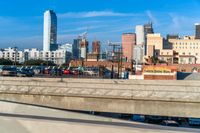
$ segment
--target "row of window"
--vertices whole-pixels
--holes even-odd
[[[194,49],[199,49],[199,47],[172,47],[175,49],[179,49],[177,48],[182,49],[189,49],[187,48]]]
[[[190,52],[187,54],[184,52],[183,51],[182,55],[192,55]],[[195,53],[196,56],[198,56],[198,53]]]
[[[178,45],[199,45],[199,43],[193,43],[189,42],[191,43],[183,42],[177,42],[173,44]]]
[[[182,55],[191,55],[191,52],[190,52],[187,54],[184,52],[183,51]],[[165,55],[162,51],[161,54],[161,55]],[[198,56],[198,53],[195,53],[196,56]],[[166,55],[169,55],[169,53],[168,51]]]

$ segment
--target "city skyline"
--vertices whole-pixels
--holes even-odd
[[[110,2],[106,2],[105,0],[99,1],[85,1],[83,2],[78,0],[67,2],[54,0],[50,2],[45,0],[44,1],[34,0],[27,1],[23,0],[19,1],[12,1],[10,0],[5,2],[0,3],[1,7],[0,11],[1,27],[0,37],[1,41],[0,44],[2,48],[10,46],[17,46],[20,48],[29,48],[34,47],[42,49],[43,41],[43,12],[46,10],[51,9],[55,11],[58,17],[58,43],[72,42],[78,35],[88,29],[88,36],[91,46],[91,41],[95,39],[105,42],[108,40],[117,41],[121,41],[121,35],[125,32],[135,32],[135,25],[142,24],[152,21],[154,25],[155,33],[159,32],[163,35],[170,33],[178,33],[181,35],[194,35],[194,23],[200,22],[200,17],[198,8],[200,4],[199,0],[184,1],[176,0],[172,3],[165,0],[161,2],[157,0],[151,2],[146,0],[136,1],[128,1],[125,3],[118,1],[110,0]],[[194,10],[189,10],[183,7],[190,7]]]

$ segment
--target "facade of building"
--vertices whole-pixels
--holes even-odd
[[[92,53],[95,54],[100,54],[101,49],[100,45],[100,41],[93,41],[92,44]]]
[[[39,59],[47,61],[51,61],[58,65],[60,65],[66,63],[69,58],[70,58],[69,55],[70,53],[65,50],[59,49],[61,50],[51,51],[40,51],[36,49],[25,49],[23,53],[24,53],[24,60],[29,60],[33,59],[34,60]]]
[[[136,45],[142,45],[142,47],[145,43],[145,35],[144,26],[142,25],[137,25],[135,29],[136,37]]]
[[[151,22],[144,25],[145,34],[153,34],[154,32],[153,28],[153,24]]]
[[[17,50],[16,48],[8,48],[0,50],[0,58],[8,59],[14,62],[17,62],[22,63],[28,60],[32,60],[31,59],[35,60],[39,59],[47,61],[51,61],[58,65],[60,65],[67,62],[70,62],[71,56],[71,52],[69,52],[64,49],[59,49],[55,51],[41,51],[37,49],[33,48],[34,49],[24,49],[24,51]]]
[[[137,25],[135,29],[136,37],[136,46],[138,46],[134,48],[133,57],[134,60],[138,63],[142,63],[143,61],[144,56],[145,52],[145,51],[144,47],[145,49],[146,39],[146,35],[144,27],[144,25]],[[141,51],[142,50],[144,51]]]
[[[195,39],[200,39],[200,23],[196,23],[195,26]]]
[[[163,38],[161,35],[162,34],[147,34],[147,56],[145,57],[158,56],[160,55],[160,50],[164,49],[163,48],[164,39]]]
[[[144,55],[143,57],[144,52],[143,54],[144,50],[142,45],[136,45],[134,48],[134,53],[133,51],[134,54],[133,59],[135,62],[135,64],[142,64],[143,63],[143,59]]]
[[[50,10],[47,10],[44,14],[44,28],[43,35],[44,33],[43,38],[43,51],[54,51],[58,48],[57,41],[57,17],[54,11]]]
[[[88,49],[88,41],[86,39],[82,39],[80,42],[80,47],[81,55],[81,59],[87,59]]]
[[[147,37],[147,50],[148,48],[147,56],[150,57],[154,56],[159,58],[162,61],[164,61],[170,64],[200,64],[200,39],[196,39],[195,36],[186,36],[182,38],[169,38],[166,40],[159,34],[148,34]],[[163,47],[166,46],[168,47]]]
[[[176,39],[170,39],[168,40],[170,44],[171,44],[173,48],[172,50],[176,52],[178,57],[179,57],[179,64],[195,64],[195,63],[199,64],[200,62],[200,39],[195,39],[195,37],[193,36],[185,36],[184,38]]]
[[[149,34],[153,34],[154,32],[153,25],[150,21],[150,23],[144,24],[145,40],[144,49],[144,58],[147,54],[147,35]]]
[[[81,44],[80,46],[82,39],[81,38],[77,38],[76,40],[75,38],[72,46],[72,51],[73,59],[77,60],[80,59],[81,59]]]
[[[128,60],[126,61],[131,62],[133,59],[133,51],[136,44],[136,34],[134,33],[124,33],[122,36],[122,48],[123,56]]]
[[[144,80],[176,80],[177,78],[177,68],[172,66],[144,66],[143,69]]]
[[[10,60],[14,62],[19,62],[20,63],[24,62],[24,58],[22,57],[24,57],[23,52],[18,50],[17,48],[13,48],[9,47],[10,48],[2,49],[0,51],[0,58],[6,59]]]

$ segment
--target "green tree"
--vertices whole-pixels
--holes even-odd
[[[159,60],[158,57],[152,56],[151,59],[151,61],[155,66],[158,62],[159,64]]]
[[[25,60],[24,65],[33,66],[38,66],[42,65],[49,66],[55,66],[56,64],[50,61],[46,61],[39,59],[35,60],[31,59],[31,60],[26,61]]]
[[[0,65],[13,65],[13,62],[11,60],[7,59],[5,59],[1,58],[0,61]]]

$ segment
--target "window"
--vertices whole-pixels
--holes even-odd
[[[192,61],[192,58],[189,58],[189,62],[191,65]]]

